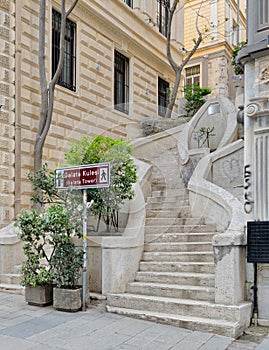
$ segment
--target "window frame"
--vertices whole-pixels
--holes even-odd
[[[156,0],[157,5],[156,8],[156,22],[160,33],[166,37],[167,37],[167,33],[168,17],[168,10],[165,3],[164,4],[164,0]],[[168,6],[170,6],[170,0],[168,0]]]
[[[265,30],[269,28],[269,0],[258,0],[257,17],[257,31],[261,31]],[[265,17],[267,14],[267,18]],[[267,6],[267,10],[266,8]]]
[[[114,50],[114,109],[129,115],[129,106],[130,98],[129,100],[130,92],[130,62],[129,58],[124,55],[117,50]]]
[[[77,27],[76,23],[67,18],[66,21],[66,26],[64,44],[65,48],[64,53],[64,61],[61,73],[57,82],[57,84],[72,91],[76,92],[76,52],[77,38],[76,40],[77,32]],[[58,65],[60,51],[59,43],[60,39],[61,13],[54,9],[52,9],[52,52],[51,56],[52,68],[52,77],[55,73]]]
[[[125,4],[131,8],[133,8],[133,0],[123,0]]]
[[[201,66],[200,64],[196,64],[185,68],[184,86],[192,86],[196,85],[201,86]],[[199,67],[199,71],[200,72],[191,74],[188,76],[187,74],[188,70],[194,69]],[[198,76],[199,79],[199,83],[195,82],[195,80]],[[191,79],[191,84],[187,83],[188,78],[189,79]]]
[[[168,82],[159,76],[158,77],[158,115],[164,117],[165,117],[166,111],[169,101],[169,92],[170,86],[169,82]]]

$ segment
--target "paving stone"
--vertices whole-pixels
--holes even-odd
[[[208,340],[201,348],[198,349],[201,350],[220,350],[225,349],[230,345],[233,340],[232,338],[223,337],[219,336],[214,336]]]
[[[258,346],[248,341],[242,342],[233,342],[231,338],[195,331],[188,330],[166,325],[106,313],[95,308],[89,308],[86,312],[68,313],[56,311],[52,307],[42,308],[30,306],[25,303],[23,296],[7,296],[0,292],[0,350],[72,350],[76,349],[83,350],[181,350],[269,350],[269,338],[265,338]],[[12,325],[4,326],[5,321],[16,322]],[[8,304],[9,311],[5,310]]]
[[[269,348],[269,337],[266,337],[263,341],[262,343],[257,346],[256,350],[268,350]]]

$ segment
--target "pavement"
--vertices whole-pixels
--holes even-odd
[[[0,350],[26,350],[30,349],[41,350],[72,350],[76,349],[83,350],[135,350],[139,349],[150,350],[247,350],[269,350],[269,337],[266,332],[262,332],[262,336],[253,337],[250,330],[248,339],[244,336],[236,341],[231,338],[203,332],[189,330],[160,324],[148,321],[136,319],[108,313],[98,306],[91,306],[87,308],[86,312],[68,313],[54,310],[52,306],[44,307],[31,306],[26,303],[23,295],[11,294],[0,292]]]

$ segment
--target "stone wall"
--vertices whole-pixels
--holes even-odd
[[[7,225],[14,217],[14,150],[15,146],[14,139],[14,134],[15,130],[14,125],[15,120],[14,105],[14,83],[15,79],[14,70],[14,17],[10,14],[14,13],[14,6],[12,1],[4,0],[0,0],[0,102],[1,106],[0,111],[0,227]]]

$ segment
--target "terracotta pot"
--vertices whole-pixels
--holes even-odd
[[[25,301],[30,305],[40,306],[44,306],[51,305],[53,302],[53,286],[49,284],[40,286],[34,287],[32,287],[28,285],[25,287]]]
[[[72,289],[67,289],[55,287],[53,289],[53,307],[58,310],[63,311],[71,312],[75,312],[80,310],[82,306],[82,288]]]

